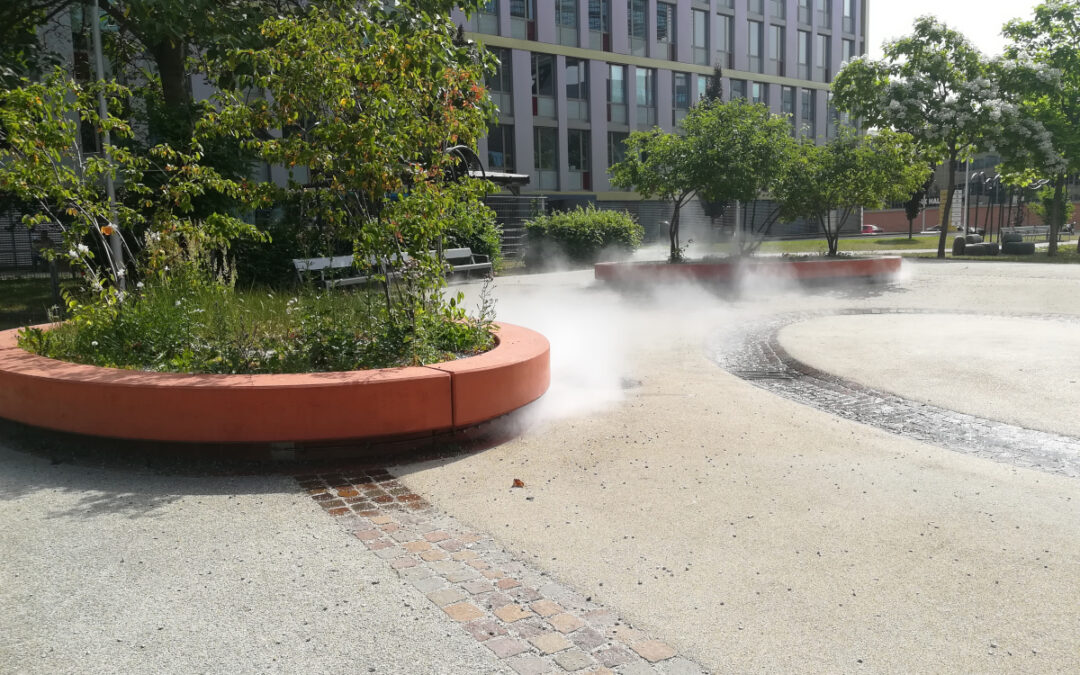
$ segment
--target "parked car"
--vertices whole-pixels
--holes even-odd
[[[879,234],[883,232],[882,228],[878,226],[870,224],[864,224],[861,228],[861,234]]]

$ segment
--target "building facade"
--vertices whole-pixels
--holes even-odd
[[[633,194],[612,188],[606,169],[622,157],[622,142],[631,131],[656,127],[671,131],[703,92],[716,64],[723,69],[724,98],[741,97],[766,104],[776,113],[791,115],[794,134],[824,139],[834,134],[839,119],[830,103],[830,81],[845,60],[866,52],[867,0],[491,0],[482,11],[468,19],[459,12],[453,16],[470,38],[496,53],[502,64],[487,84],[499,109],[498,121],[477,148],[488,169],[529,174],[531,181],[524,191],[544,194],[555,207],[588,201],[624,203],[638,198]]]

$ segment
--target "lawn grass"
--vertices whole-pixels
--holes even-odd
[[[0,330],[4,330],[48,321],[48,308],[55,304],[49,279],[8,279],[0,281]],[[78,287],[78,282],[69,279],[61,281],[61,289],[74,289]]]
[[[920,235],[910,239],[904,236],[864,237],[866,236],[841,238],[839,245],[839,252],[908,250],[938,248],[938,234],[933,235]],[[827,251],[828,245],[824,239],[808,239],[806,240],[769,241],[763,243],[759,251],[763,253],[814,253]]]

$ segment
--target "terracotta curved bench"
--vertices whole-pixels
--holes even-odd
[[[665,262],[633,262],[599,263],[594,266],[594,276],[597,280],[625,283],[643,283],[673,281],[727,282],[735,280],[740,274],[749,273],[808,281],[887,277],[900,272],[902,261],[901,257],[880,257],[876,258],[852,258],[801,260],[763,259],[706,261],[672,264]]]
[[[17,329],[0,332],[0,417],[52,430],[115,438],[177,442],[234,443],[303,442],[401,436],[462,429],[504,415],[542,396],[550,382],[549,343],[539,332],[500,322],[494,349],[481,355],[429,366],[366,371],[271,375],[191,375],[114,369],[68,363],[31,354],[16,346]]]

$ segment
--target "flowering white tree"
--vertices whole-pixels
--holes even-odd
[[[1004,89],[1012,97],[1022,114],[1020,123],[1012,126],[1002,137],[1001,147],[1008,169],[1014,172],[1028,171],[1048,181],[1053,190],[1052,206],[1047,215],[1050,227],[1048,256],[1056,256],[1058,233],[1065,217],[1066,176],[1080,171],[1080,0],[1051,0],[1036,7],[1033,19],[1026,21],[1015,20],[1006,25],[1003,32],[1012,41],[998,67]]]
[[[951,196],[956,187],[954,167],[957,161],[988,148],[997,128],[1013,117],[1014,106],[1002,100],[998,87],[989,77],[989,64],[979,51],[961,34],[929,15],[916,20],[912,34],[886,45],[883,60],[877,61],[862,57],[850,61],[836,76],[833,87],[835,107],[851,114],[867,127],[889,128],[910,134],[915,140],[924,159],[929,163],[945,162],[947,171],[947,194]],[[937,256],[945,258],[947,229],[944,225],[949,222],[952,200],[946,199]]]

